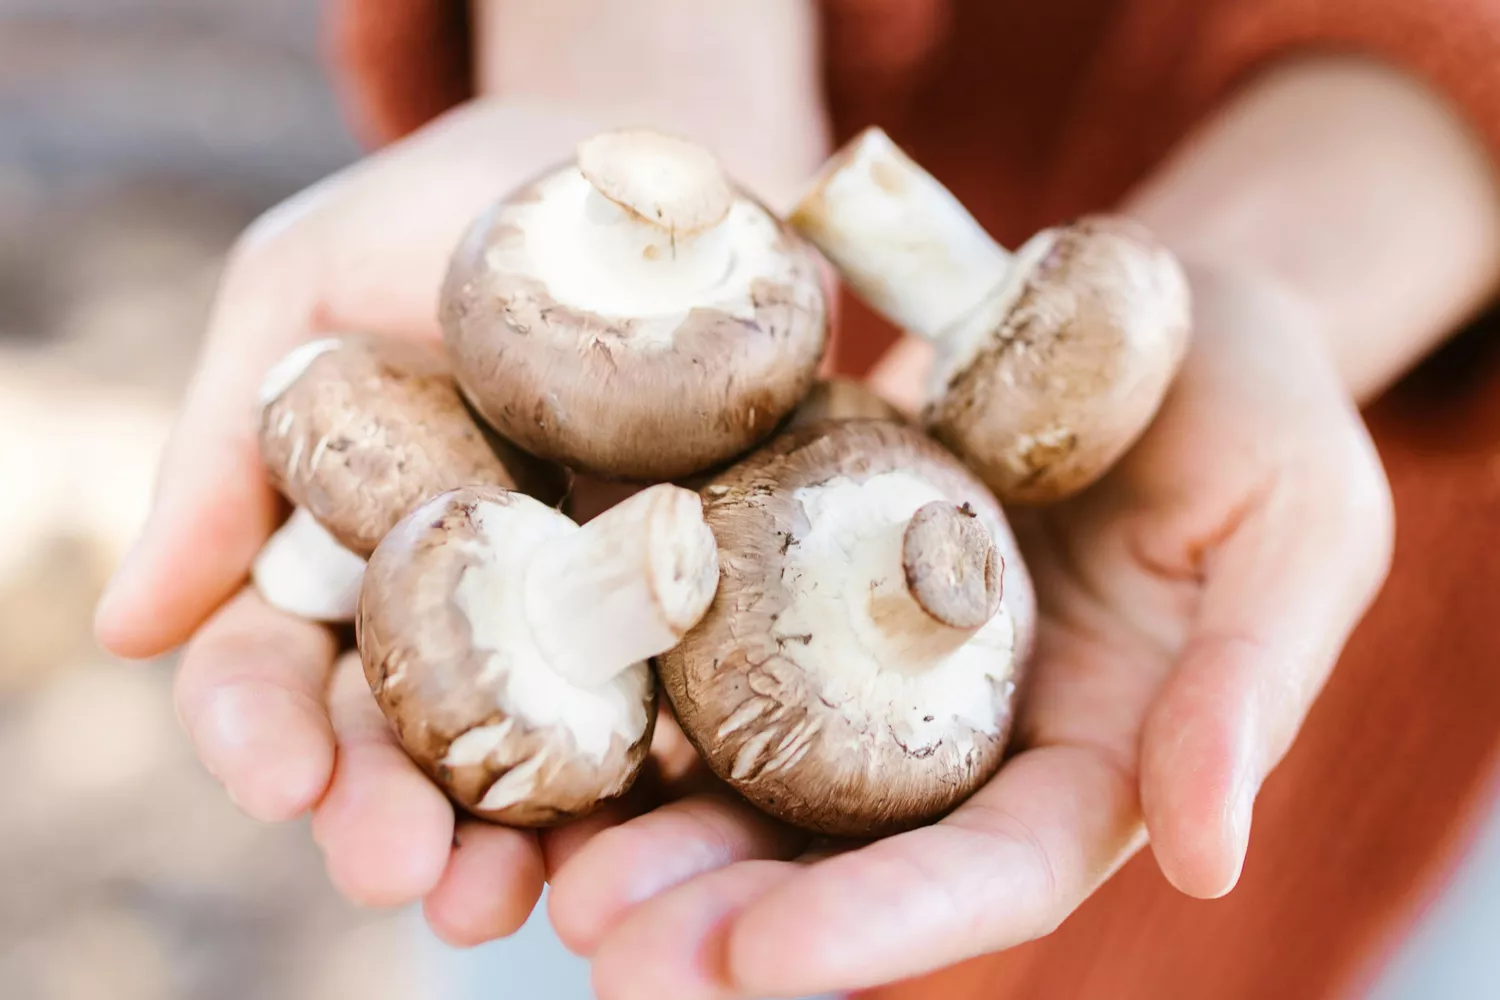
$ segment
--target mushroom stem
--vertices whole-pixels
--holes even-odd
[[[597,280],[626,289],[642,286],[664,295],[688,294],[715,285],[731,267],[733,250],[729,227],[723,224],[733,205],[733,192],[716,159],[708,151],[683,139],[644,130],[624,130],[596,135],[577,146],[577,163],[589,189],[585,192],[577,242],[584,264]]]
[[[339,543],[305,508],[297,507],[287,521],[263,546],[253,565],[252,578],[257,589],[268,604],[294,615],[316,621],[347,622],[354,618],[366,565],[365,560]]]
[[[901,529],[902,574],[888,574],[871,588],[870,615],[897,661],[923,667],[938,661],[964,645],[1000,608],[1003,562],[987,530],[969,507],[936,501],[923,505]]]
[[[606,682],[631,665],[671,649],[706,611],[719,583],[716,539],[704,520],[699,495],[669,484],[659,484],[636,494],[573,532],[540,546],[527,568],[524,588],[526,613],[536,644],[554,671],[580,686],[592,687]]]
[[[867,128],[830,159],[791,214],[789,222],[835,264],[858,295],[895,324],[926,339],[937,341],[1002,285],[1012,269],[1012,254],[990,236],[953,194],[891,141],[883,129]]]

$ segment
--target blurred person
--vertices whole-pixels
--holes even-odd
[[[418,902],[443,940],[472,946],[515,932],[549,883],[548,914],[563,944],[590,958],[602,997],[731,998],[869,989],[875,997],[1331,998],[1360,989],[1470,835],[1500,748],[1500,559],[1500,346],[1482,321],[1500,279],[1500,9],[1485,0],[1068,0],[1042,5],[1009,0],[474,0],[336,0],[330,4],[331,49],[352,117],[378,152],[265,216],[233,253],[147,527],[98,609],[100,639],[121,656],[152,656],[184,642],[178,708],[203,762],[249,815],[272,822],[310,814],[332,881],[352,900],[377,907]],[[803,856],[807,841],[692,773],[680,743],[664,739],[658,776],[602,814],[540,836],[460,818],[395,745],[357,667],[327,630],[274,613],[244,587],[250,561],[283,512],[261,472],[250,411],[260,373],[294,343],[340,328],[437,338],[436,295],[449,252],[465,224],[500,193],[568,155],[575,140],[603,127],[642,122],[688,134],[717,151],[732,173],[784,209],[833,146],[866,124],[880,123],[1009,246],[1070,215],[1115,209],[1145,222],[1180,255],[1193,280],[1196,331],[1190,358],[1154,426],[1107,479],[1074,501],[1014,516],[1041,596],[1042,629],[1015,754],[982,792],[938,824],[825,859]],[[915,400],[926,357],[845,296],[833,359],[900,403]]]

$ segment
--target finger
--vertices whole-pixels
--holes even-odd
[[[726,963],[726,936],[734,916],[756,899],[796,874],[800,868],[792,863],[759,861],[740,864],[708,874],[661,896],[633,911],[599,949],[593,960],[593,985],[601,1000],[658,1000],[666,996],[678,1000],[723,1000],[744,995],[732,981]]]
[[[275,360],[307,335],[310,295],[292,283],[277,283],[263,271],[232,272],[223,284],[202,356],[159,471],[156,496],[142,534],[106,589],[96,613],[95,630],[102,645],[123,657],[153,657],[183,641],[245,581],[254,555],[276,525],[280,506],[262,471],[253,417],[258,381]]]
[[[540,837],[546,872],[551,880],[590,842],[601,833],[649,810],[656,803],[649,789],[638,784],[624,796],[607,803],[583,817],[561,826],[541,831]]]
[[[721,792],[723,787],[685,736],[664,699],[660,705],[648,759],[634,785],[622,798],[610,802],[583,818],[559,827],[543,831],[541,839],[549,878],[559,872],[571,858],[599,834],[647,812],[663,802],[709,791]]]
[[[630,909],[695,876],[750,859],[785,859],[793,857],[807,841],[807,837],[767,816],[739,798],[725,795],[684,798],[601,832],[588,841],[553,878],[548,912],[558,936],[569,949],[581,955],[592,954],[609,931]]]
[[[177,712],[200,759],[244,812],[261,821],[284,821],[308,811],[328,786],[334,763],[334,734],[322,697],[336,649],[330,630],[272,609],[253,590],[239,594],[210,620],[183,654],[175,685]]]
[[[989,785],[944,821],[815,864],[761,896],[736,917],[729,932],[726,967],[730,981],[746,996],[786,996],[871,986],[939,968],[976,955],[1008,947],[1050,932],[1140,846],[1138,808],[1132,776],[1096,749],[1056,745],[1029,751],[1010,761]],[[678,932],[701,935],[711,928],[702,926]],[[696,881],[675,891],[685,895],[695,891]]]
[[[399,906],[425,896],[437,886],[448,863],[455,823],[452,805],[400,748],[368,688],[357,655],[349,653],[337,665],[329,695],[329,706],[338,745],[337,761],[329,791],[314,811],[312,831],[323,852],[331,881],[350,900],[366,906]]]
[[[933,362],[933,350],[931,345],[917,337],[908,335],[901,338],[871,368],[866,380],[873,390],[909,418],[920,412],[925,404],[927,395],[927,378]]]
[[[1263,780],[1285,753],[1334,664],[1339,651],[1382,581],[1389,556],[1391,521],[1388,495],[1373,455],[1362,442],[1352,442],[1344,460],[1331,459],[1314,473],[1288,472],[1207,562],[1207,581],[1193,631],[1146,721],[1141,742],[1142,801],[1155,855],[1166,877],[1181,891],[1202,898],[1227,893],[1238,881],[1247,847],[1253,803]]]
[[[425,918],[439,938],[451,946],[465,948],[513,934],[525,923],[541,895],[544,879],[541,850],[535,832],[512,829],[471,820],[459,824],[446,868],[436,887],[427,895],[423,905]]]

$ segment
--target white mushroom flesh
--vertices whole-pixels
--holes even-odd
[[[659,484],[635,494],[577,530],[551,540],[535,552],[528,565],[525,593],[533,633],[551,668],[580,686],[602,684],[615,675],[621,663],[645,659],[671,648],[703,616],[714,596],[718,580],[718,553],[715,537],[704,520],[701,499],[694,492],[669,484]]]
[[[1044,259],[1056,242],[1057,230],[1048,229],[1037,233],[1016,251],[1012,266],[1005,276],[975,308],[953,320],[934,337],[935,353],[930,375],[929,392],[934,398],[943,394],[955,376],[968,369],[982,350],[994,342],[996,331],[1005,328],[1006,320],[1024,292],[1027,278],[1035,266]],[[1015,324],[1024,323],[1026,316],[1018,315],[1012,318]]]
[[[774,625],[782,656],[797,664],[818,688],[825,703],[841,706],[860,731],[882,733],[885,725],[910,753],[975,733],[995,733],[1011,691],[1015,627],[1004,607],[977,630],[953,642],[948,629],[929,620],[933,639],[918,656],[906,603],[920,616],[906,591],[902,557],[902,533],[914,513],[926,503],[948,499],[920,477],[898,471],[877,474],[861,482],[842,477],[795,492],[809,523],[791,539],[783,581],[793,597]],[[881,609],[902,608],[894,618]],[[994,538],[1000,526],[985,524]]]
[[[933,340],[974,309],[1001,283],[1011,265],[1011,255],[987,233],[951,192],[897,147],[881,129],[870,128],[847,146],[845,155],[833,159],[792,214],[793,224],[837,266],[857,293],[899,327]]]
[[[723,221],[693,236],[652,225],[602,196],[575,167],[559,171],[540,182],[537,198],[510,211],[524,238],[514,242],[502,241],[488,251],[494,270],[534,274],[552,298],[562,305],[608,317],[640,317],[654,320],[633,330],[633,339],[642,346],[671,347],[673,333],[692,308],[713,308],[747,320],[754,317],[753,288],[758,280],[789,280],[793,261],[774,249],[781,237],[774,219],[761,207],[744,198],[736,198]]]
[[[263,408],[273,403],[297,381],[318,356],[340,348],[342,341],[337,338],[323,338],[299,345],[280,358],[268,369],[259,386],[258,399],[259,405]]]
[[[252,567],[252,579],[258,591],[270,605],[291,614],[317,621],[352,622],[357,605],[366,564],[365,560],[339,543],[307,510],[298,507],[288,520],[263,546]]]
[[[643,737],[648,720],[642,706],[650,681],[646,662],[631,663],[602,685],[578,686],[552,668],[537,643],[524,594],[527,565],[540,546],[580,530],[569,518],[538,503],[504,505],[485,503],[477,507],[474,515],[484,539],[484,553],[476,552],[475,564],[464,571],[453,601],[470,623],[472,646],[488,660],[480,684],[495,684],[500,692],[497,709],[534,727],[558,727],[570,735],[578,753],[593,761],[602,761],[616,736],[628,747]],[[483,759],[503,745],[507,730],[503,724],[473,731],[450,747],[448,764],[471,763]],[[491,788],[480,808],[497,808],[489,796],[525,798],[515,786],[519,779]],[[580,619],[589,613],[589,608],[579,607]]]

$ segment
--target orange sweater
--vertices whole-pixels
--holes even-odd
[[[1168,888],[1148,855],[1136,859],[1048,939],[872,994],[884,999],[1010,997],[1019,1000],[1322,1000],[1353,995],[1384,949],[1439,888],[1500,761],[1500,556],[1500,321],[1465,333],[1367,414],[1394,486],[1399,524],[1395,566],[1386,590],[1353,639],[1293,752],[1264,788],[1243,881],[1227,899],[1191,902]],[[838,140],[876,121],[956,192],[998,239],[1013,245],[1046,223],[1112,204],[1239,81],[1281,54],[1315,47],[1367,52],[1414,71],[1452,99],[1500,156],[1500,1],[1485,0],[824,0],[828,92]],[[354,120],[373,143],[401,135],[469,94],[468,45],[462,0],[333,0],[333,53]],[[839,358],[845,370],[860,371],[889,340],[891,332],[854,302],[846,302]]]

